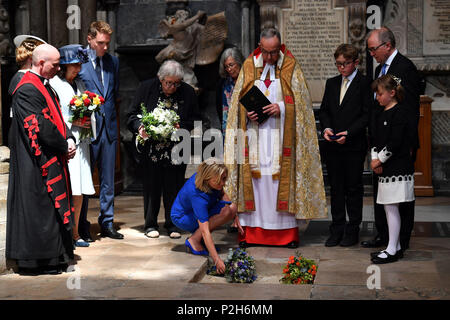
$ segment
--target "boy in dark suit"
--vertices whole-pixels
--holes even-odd
[[[332,222],[330,226],[330,236],[324,245],[328,247],[339,245],[344,246],[351,246],[359,242],[359,226],[362,220],[363,196],[362,176],[367,149],[367,143],[366,128],[368,124],[369,109],[372,103],[372,95],[370,89],[370,79],[365,76],[356,68],[359,62],[358,56],[359,52],[355,46],[348,44],[342,44],[336,50],[334,54],[336,66],[340,75],[327,80],[324,94],[319,113],[320,122],[323,129],[323,136],[325,140],[325,159],[331,191],[331,208]],[[346,210],[349,218],[346,222]]]

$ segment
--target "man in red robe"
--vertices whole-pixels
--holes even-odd
[[[75,142],[63,120],[58,100],[48,82],[59,70],[59,51],[51,45],[43,44],[33,51],[31,71],[27,72],[17,86],[13,94],[12,111],[13,115],[9,138],[9,146],[11,151],[7,211],[6,258],[16,261],[20,274],[56,274],[66,271],[69,261],[73,259],[72,226],[72,208],[70,200],[70,185],[66,162],[75,155],[76,149]]]

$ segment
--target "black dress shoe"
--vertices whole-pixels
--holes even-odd
[[[84,240],[86,242],[94,242],[94,241],[91,235],[90,236],[90,232],[86,233],[81,233],[79,234],[80,238]]]
[[[336,246],[340,244],[342,238],[340,237],[335,236],[331,236],[326,240],[325,245],[327,247],[332,247]]]
[[[385,246],[387,245],[387,243],[383,241],[379,238],[375,238],[375,239],[363,241],[361,242],[361,246],[367,248],[375,248]]]
[[[382,258],[377,256],[371,259],[371,261],[375,264],[383,264],[390,263],[398,261],[398,256],[396,253],[395,255],[391,255],[386,251],[382,251],[378,253],[380,254],[383,253],[387,256],[386,258]]]
[[[123,234],[122,234],[118,232],[112,227],[108,227],[106,228],[102,228],[102,230],[101,235],[104,237],[108,237],[114,239],[122,239],[124,238]]]
[[[403,249],[402,251],[401,249],[397,251],[396,255],[398,259],[402,259],[404,257],[403,253]],[[378,256],[382,251],[377,251],[375,252],[371,252],[370,254],[372,259],[373,258],[374,258]]]
[[[358,243],[358,237],[353,236],[351,237],[344,237],[344,239],[340,242],[340,246],[345,247],[353,246],[354,245]]]
[[[95,241],[90,237],[81,237],[81,239],[82,239],[86,242],[90,242],[88,243],[93,242]]]
[[[285,247],[293,249],[295,248],[298,248],[298,242],[294,241],[291,242]]]

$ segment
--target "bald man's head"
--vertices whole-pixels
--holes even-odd
[[[60,69],[59,64],[60,55],[58,49],[48,44],[42,44],[36,48],[33,52],[32,59],[32,70],[47,79],[53,78]]]

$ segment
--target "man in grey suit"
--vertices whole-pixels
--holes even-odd
[[[119,84],[119,63],[118,58],[109,54],[108,49],[112,32],[111,28],[105,21],[94,21],[90,26],[87,38],[89,45],[91,62],[83,64],[81,71],[79,75],[85,84],[88,91],[91,91],[100,95],[105,99],[104,105],[102,105],[100,114],[96,114],[96,137],[91,144],[91,154],[92,170],[97,163],[100,183],[100,213],[98,219],[102,235],[108,237],[115,239],[123,239],[123,235],[116,231],[113,226],[114,208],[114,181],[115,163],[118,135],[117,116],[115,108]],[[87,207],[88,200],[85,196],[82,212],[80,216],[80,236],[86,241],[92,241],[89,231],[89,223],[86,219]]]

